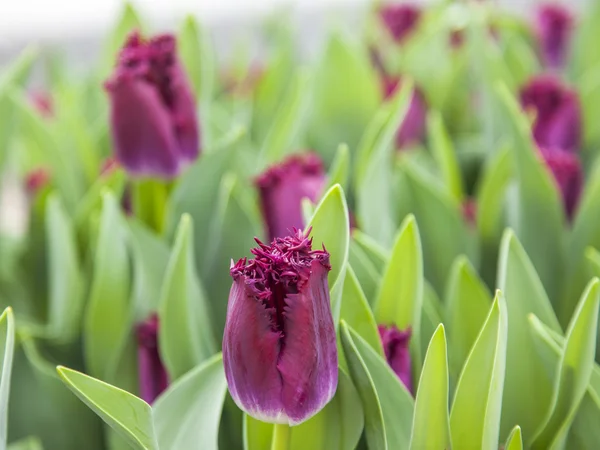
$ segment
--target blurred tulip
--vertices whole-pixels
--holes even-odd
[[[272,166],[257,178],[256,182],[260,193],[261,207],[267,230],[269,240],[289,235],[293,228],[303,228],[304,223],[301,204],[302,198],[306,197],[315,203],[320,197],[325,184],[325,174],[320,157],[316,153],[310,152],[308,153],[292,155],[280,163]]]
[[[161,360],[158,344],[158,334],[159,324],[157,315],[155,313],[144,322],[138,325],[137,330],[138,356],[138,369],[140,397],[145,401],[150,404],[168,387],[168,376],[165,368]]]
[[[416,28],[421,17],[421,8],[414,4],[406,3],[389,3],[382,6],[379,12],[381,20],[395,41],[399,43],[403,42]]]
[[[547,166],[550,170],[561,194],[567,218],[571,220],[578,205],[583,185],[583,176],[581,164],[577,155],[560,149],[544,148],[540,148],[540,152]]]
[[[182,65],[176,54],[176,39],[170,35],[160,35],[146,41],[136,32],[130,35],[120,53],[115,71],[105,85],[110,101],[111,131],[116,157],[129,173],[136,176],[155,177],[168,179],[178,175],[183,166],[195,160],[199,153],[199,127],[194,96]]]
[[[255,258],[250,260],[244,258],[232,265],[231,272],[234,281],[230,293],[223,343],[223,360],[229,391],[236,404],[249,415],[265,422],[296,425],[315,415],[330,401],[336,391],[338,378],[338,365],[335,329],[331,313],[327,276],[330,268],[328,251],[312,249],[312,239],[308,238],[310,230],[305,234],[297,230],[294,235],[276,239],[268,246],[257,240],[258,247],[251,250]]]
[[[471,226],[475,226],[477,221],[477,203],[475,198],[468,198],[463,201],[462,206],[462,210],[463,216],[466,222]]]
[[[412,95],[407,113],[398,131],[396,138],[396,144],[398,148],[402,148],[420,142],[424,139],[426,128],[426,119],[427,109],[425,99],[421,91],[415,87]],[[382,80],[385,99],[390,99],[401,86],[401,77],[383,76]]]
[[[575,152],[579,150],[581,138],[581,110],[579,98],[577,92],[564,84],[556,77],[549,75],[542,75],[531,79],[521,90],[520,97],[523,108],[528,112],[532,112],[535,116],[533,127],[533,135],[537,144],[543,147],[558,148],[568,151]]]
[[[30,97],[32,103],[35,108],[44,118],[48,119],[54,117],[54,108],[52,98],[49,93],[41,91],[30,94],[32,95]]]
[[[34,195],[49,184],[51,177],[50,172],[45,168],[39,168],[29,172],[26,177],[25,182],[25,186],[26,190],[29,195]]]
[[[410,393],[413,394],[411,359],[409,349],[410,338],[412,333],[410,329],[401,331],[394,325],[389,326],[379,325],[378,329],[386,358],[389,365]]]
[[[559,3],[551,2],[546,2],[538,5],[536,12],[535,23],[535,30],[539,44],[543,61],[546,66],[554,69],[558,69],[563,67],[568,56],[569,48],[574,27],[574,19],[570,11]]]

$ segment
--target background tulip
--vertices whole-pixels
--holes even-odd
[[[583,175],[581,165],[578,156],[559,149],[541,148],[540,151],[545,163],[552,173],[557,184],[562,197],[565,210],[567,217],[571,219],[578,204],[582,189],[583,181]]]
[[[544,3],[539,5],[536,11],[535,24],[535,31],[537,35],[543,61],[547,67],[556,69],[564,66],[568,55],[574,23],[574,18],[568,9],[559,3]]]
[[[400,3],[398,4],[384,4],[380,11],[380,16],[382,21],[393,38],[396,42],[400,43],[406,39],[415,29],[421,16],[421,9],[414,4]]]
[[[398,131],[396,137],[396,144],[399,149],[419,142],[424,138],[426,124],[426,105],[424,97],[421,91],[417,87],[413,91],[408,110]],[[384,94],[384,99],[390,99],[401,86],[401,77],[384,76],[382,81]]]
[[[410,329],[402,331],[398,329],[395,325],[387,326],[383,325],[379,325],[378,329],[386,358],[389,365],[410,393],[413,394],[412,374],[411,361],[409,349],[410,338],[412,333]]]
[[[140,397],[150,404],[167,388],[169,383],[167,373],[160,356],[158,344],[158,334],[159,324],[157,315],[153,314],[144,322],[138,325],[136,332],[137,333],[138,353],[138,366]]]

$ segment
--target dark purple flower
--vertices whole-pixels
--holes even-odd
[[[541,4],[537,7],[535,21],[535,30],[538,39],[543,61],[547,67],[556,69],[563,67],[568,55],[572,32],[574,27],[574,19],[570,11],[559,3],[551,2]]]
[[[408,3],[390,3],[382,6],[379,12],[382,21],[393,38],[396,42],[400,43],[403,41],[415,30],[421,16],[421,9],[416,5]]]
[[[167,388],[169,384],[167,372],[161,360],[158,345],[158,328],[159,326],[157,314],[153,314],[144,322],[138,325],[136,330],[138,349],[138,365],[139,385],[140,395],[143,400],[150,404]]]
[[[160,35],[146,41],[136,32],[129,37],[120,53],[115,71],[105,85],[110,100],[111,130],[116,157],[129,173],[138,176],[157,177],[167,179],[176,176],[185,165],[195,160],[199,153],[199,127],[194,97],[183,67],[176,54],[176,39],[171,35]]]
[[[561,194],[566,214],[569,220],[571,220],[578,205],[582,190],[583,180],[583,176],[581,164],[577,155],[560,149],[544,148],[540,148],[540,152],[547,166],[550,170]]]
[[[223,362],[230,393],[237,405],[249,415],[265,422],[299,424],[319,412],[331,399],[336,392],[338,377],[338,365],[335,329],[332,318],[327,277],[330,268],[328,251],[312,249],[312,239],[308,238],[310,230],[305,234],[298,230],[295,235],[276,239],[268,246],[256,239],[259,247],[252,249],[255,259],[240,259],[231,269],[233,283],[230,293],[223,343]]]
[[[269,240],[289,235],[293,228],[303,228],[304,224],[301,204],[302,198],[307,197],[313,202],[317,201],[321,195],[325,184],[325,174],[322,162],[317,153],[310,153],[292,155],[282,162],[269,168],[257,178],[256,183],[259,188],[262,212],[265,220]]]
[[[526,111],[531,112],[536,116],[533,125],[533,136],[539,146],[553,148],[558,148],[573,152],[579,151],[581,135],[581,110],[579,98],[577,92],[564,84],[557,78],[551,75],[541,75],[531,79],[521,90],[520,95],[521,104]]]
[[[409,107],[405,117],[398,131],[396,138],[396,144],[399,149],[422,141],[424,137],[426,128],[426,119],[427,109],[425,99],[421,91],[415,87],[411,98]],[[390,99],[401,86],[401,77],[384,76],[382,79],[384,95],[384,99]]]
[[[410,393],[413,394],[412,376],[411,359],[409,349],[409,344],[411,336],[411,329],[401,331],[394,325],[389,326],[379,325],[378,329],[386,358],[389,365]]]

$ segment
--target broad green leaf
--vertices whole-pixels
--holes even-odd
[[[365,434],[369,448],[378,449],[391,449],[406,448],[409,442],[414,402],[412,397],[384,359],[371,348],[369,344],[365,341],[342,320],[340,328],[340,332],[343,350],[347,361],[351,377],[361,399],[365,414]]]
[[[588,8],[585,14],[581,15],[578,25],[574,30],[572,49],[573,53],[569,66],[572,78],[577,79],[587,74],[589,70],[597,66],[600,61],[600,50],[595,44],[600,37],[600,5],[596,2],[590,2],[587,6]]]
[[[128,441],[133,448],[144,450],[159,450],[152,420],[152,411],[150,406],[142,400],[127,392],[79,372],[58,365],[57,370],[62,380],[69,389],[83,402],[124,438]]]
[[[7,448],[7,450],[44,450],[41,441],[36,437],[27,437],[29,438],[22,439],[16,442],[11,443]]]
[[[487,287],[479,277],[471,264],[465,256],[459,256],[454,263],[450,274],[445,297],[445,316],[448,329],[449,355],[449,362],[451,377],[458,376],[486,320],[490,308],[492,297]]]
[[[211,450],[217,448],[218,429],[227,386],[222,361],[222,355],[219,353],[187,373],[168,388],[157,400],[153,406],[153,419],[160,450],[196,449],[202,441],[202,449]]]
[[[576,86],[578,90],[581,103],[582,119],[583,143],[584,147],[595,149],[600,141],[600,133],[598,129],[595,125],[595,119],[600,113],[600,59],[595,67],[591,68],[584,73],[579,79]]]
[[[559,364],[558,376],[556,377],[552,401],[544,422],[533,441],[532,449],[562,448],[563,443],[566,438],[571,424],[588,386],[594,365],[594,361],[598,320],[598,308],[600,299],[598,292],[600,285],[600,281],[596,278],[589,284],[580,301],[567,330],[565,342]]]
[[[190,215],[184,214],[181,219],[176,238],[166,271],[163,284],[159,312],[159,317],[161,325],[159,340],[161,354],[171,379],[177,379],[194,367],[214,354],[216,350],[206,297],[197,278],[193,252],[193,224]]]
[[[347,189],[350,169],[350,150],[346,144],[339,144],[336,154],[328,173],[327,178],[327,190],[336,184],[339,184],[343,189]]]
[[[457,386],[450,417],[450,423],[452,434],[452,447],[457,448],[477,448],[493,450],[497,450],[499,438],[500,419],[505,371],[507,335],[507,310],[502,294],[498,291],[489,313],[478,337],[474,344],[462,370]]]
[[[504,447],[504,450],[523,450],[523,446],[521,432],[521,428],[517,425],[511,432],[508,438]]]
[[[352,239],[350,244],[349,255],[349,264],[353,269],[367,299],[369,304],[373,304],[375,300],[378,287],[381,277],[381,273],[376,268],[359,245]]]
[[[384,270],[375,305],[375,313],[378,323],[389,325],[393,324],[402,330],[410,327],[412,331],[411,342],[411,354],[416,376],[421,372],[418,362],[421,361],[420,330],[423,293],[423,262],[419,230],[414,216],[410,215],[405,219],[398,232],[392,249],[390,258]]]
[[[450,430],[448,408],[448,375],[446,341],[444,327],[441,323],[432,337],[424,362],[416,396],[410,445],[410,449],[445,449],[450,447]]]
[[[444,183],[449,193],[458,201],[462,201],[464,196],[464,191],[460,169],[456,158],[456,154],[440,113],[434,110],[428,114],[427,125],[428,133],[432,151],[442,175]]]
[[[334,318],[334,323],[338,323],[341,307],[342,295],[350,245],[350,230],[348,209],[344,192],[340,185],[334,185],[324,196],[316,208],[313,216],[307,226],[307,230],[312,228],[311,235],[313,242],[313,248],[325,247],[330,254],[331,271],[328,276],[329,287],[331,292],[332,313]]]
[[[352,240],[362,249],[369,260],[374,265],[378,272],[383,272],[389,258],[389,251],[378,243],[371,237],[357,229],[352,231]]]
[[[14,349],[15,331],[15,327],[13,315],[11,308],[6,308],[0,317],[0,360],[2,363],[0,377],[0,448],[6,448],[7,438],[7,433],[8,411],[10,390],[12,369]]]
[[[214,90],[215,78],[215,57],[210,36],[207,31],[198,22],[194,16],[188,15],[184,20],[180,29],[178,40],[178,50],[197,98],[204,105],[210,101]]]
[[[511,230],[506,230],[502,241],[498,271],[497,286],[503,293],[507,302],[509,330],[508,335],[505,384],[504,390],[501,434],[506,436],[516,422],[521,426],[525,439],[531,439],[539,426],[550,405],[552,393],[552,384],[546,373],[543,362],[538,355],[530,331],[527,317],[532,312],[559,334],[561,329],[543,287],[527,254]]]
[[[100,228],[95,248],[94,269],[84,325],[84,344],[86,363],[89,373],[96,377],[113,382],[111,377],[116,369],[119,357],[130,330],[130,274],[126,232],[118,201],[109,193],[104,193],[103,198],[103,209],[100,221]]]
[[[424,355],[426,354],[429,343],[439,324],[444,322],[443,315],[444,306],[431,284],[425,281],[424,286],[420,333],[420,355]],[[453,383],[457,380],[450,379],[450,386],[453,387]],[[415,379],[418,375],[420,374],[416,374]]]

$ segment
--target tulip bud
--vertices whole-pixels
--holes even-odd
[[[400,127],[396,136],[396,144],[399,149],[419,142],[423,140],[425,134],[426,124],[426,105],[424,97],[421,91],[415,87],[413,91],[408,110]],[[396,77],[384,76],[382,80],[384,97],[386,99],[390,99],[401,86],[401,77]]]
[[[409,348],[410,339],[412,334],[410,328],[403,331],[401,331],[394,325],[389,326],[379,325],[378,329],[386,358],[389,365],[410,393],[413,394],[411,363]]]
[[[49,184],[51,178],[50,173],[47,169],[43,168],[39,168],[29,172],[26,177],[25,184],[26,190],[29,195],[33,196]]]
[[[150,404],[168,387],[168,375],[160,357],[158,343],[158,332],[159,324],[157,315],[154,314],[144,322],[138,325],[137,330],[139,387],[141,398]]]
[[[223,359],[226,377],[231,395],[236,404],[249,415],[265,422],[296,425],[318,413],[331,399],[336,392],[338,377],[338,365],[335,329],[331,312],[327,276],[330,269],[329,255],[326,250],[312,250],[312,239],[308,238],[310,230],[305,234],[297,230],[294,235],[276,239],[268,246],[257,240],[258,247],[251,250],[255,258],[250,260],[244,258],[232,265],[231,272],[234,281],[230,293],[223,343]]]
[[[120,53],[113,76],[104,84],[109,96],[110,106],[111,133],[117,159],[130,174],[137,176],[157,177],[167,179],[178,175],[183,166],[195,160],[199,153],[199,133],[196,107],[192,89],[185,74],[183,67],[176,54],[176,39],[170,35],[161,35],[145,41],[136,31],[129,37]]]
[[[540,152],[547,166],[551,171],[562,197],[566,214],[569,220],[571,220],[579,202],[583,183],[583,177],[581,165],[578,156],[575,154],[569,153],[560,149],[541,148]]]
[[[35,108],[44,118],[49,119],[54,117],[54,108],[52,98],[47,92],[40,91],[32,93],[30,98],[32,103]]]
[[[536,117],[533,126],[533,136],[538,145],[543,147],[558,148],[568,151],[574,152],[579,149],[581,136],[581,115],[579,98],[577,93],[562,83],[558,78],[548,75],[544,75],[533,78],[521,90],[520,97],[523,108],[527,111],[532,111]]]
[[[421,10],[417,5],[403,3],[401,4],[384,4],[379,12],[381,19],[388,31],[396,42],[401,43],[415,30],[421,16]]]
[[[538,39],[543,61],[547,67],[556,69],[563,67],[567,59],[574,22],[573,17],[567,8],[557,3],[542,3],[537,7],[535,22],[535,31]]]
[[[259,189],[262,213],[266,224],[267,232],[270,240],[289,235],[293,228],[304,228],[301,202],[305,196],[315,203],[320,197],[325,184],[325,174],[322,162],[317,153],[311,153],[292,155],[279,164],[272,166],[256,179],[256,183]]]

